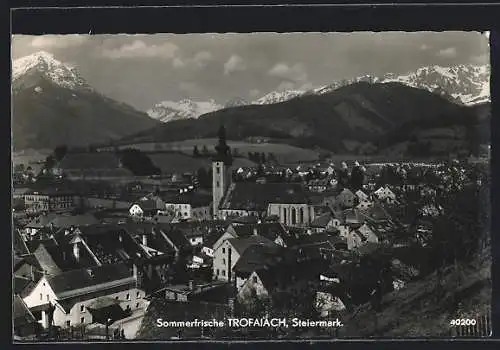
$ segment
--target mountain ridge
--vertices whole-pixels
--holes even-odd
[[[12,61],[12,142],[14,150],[33,148],[38,149],[53,148],[59,145],[65,144],[69,146],[87,146],[91,144],[104,142],[123,137],[136,131],[151,128],[160,123],[150,118],[145,114],[124,103],[116,101],[99,93],[88,84],[75,68],[55,59],[53,55],[44,51]]]
[[[203,111],[208,113],[225,108],[248,105],[264,105],[284,102],[305,95],[320,95],[328,93],[345,86],[361,82],[378,83],[402,83],[411,87],[425,90],[442,96],[455,103],[467,105],[471,105],[490,101],[489,76],[489,65],[459,64],[452,66],[426,66],[401,74],[388,73],[379,77],[370,75],[362,75],[354,78],[337,80],[330,84],[307,90],[296,90],[272,91],[254,101],[248,102],[240,98],[233,99],[225,104],[220,104],[212,100],[206,102],[200,101],[190,101],[195,105],[205,104],[211,106]],[[178,102],[167,101],[166,107],[162,107],[162,102],[154,106],[148,113],[153,118],[166,122],[182,119],[199,118],[204,112],[199,108],[192,108],[188,110],[181,105],[185,104],[182,100]],[[239,103],[232,103],[235,99]]]

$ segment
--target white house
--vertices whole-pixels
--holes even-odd
[[[101,323],[103,314],[115,321],[126,316],[126,312],[145,308],[148,303],[144,300],[145,292],[138,287],[137,273],[131,272],[128,267],[123,264],[113,264],[84,269],[73,270],[53,276],[46,275],[42,277],[32,291],[23,300],[33,313],[40,312],[39,322],[47,329],[49,320],[47,312],[50,307],[54,306],[53,325],[63,327],[69,327],[73,325],[88,324],[96,322]]]
[[[377,196],[378,200],[379,199],[391,204],[395,202],[396,200],[396,196],[393,191],[386,186],[382,186],[384,187],[381,187],[373,193]]]
[[[227,232],[214,244],[213,273],[214,278],[219,280],[230,281],[235,279],[233,268],[241,256],[247,248],[253,245],[263,244],[264,245],[273,245],[275,244],[268,239],[258,235],[253,234],[253,235],[246,237],[228,238],[231,234]]]
[[[357,197],[359,201],[360,202],[364,201],[368,201],[369,200],[369,196],[362,191],[363,190],[359,190],[355,192],[355,194]]]
[[[321,317],[326,317],[335,312],[341,311],[346,309],[345,305],[341,298],[333,293],[325,289],[326,290],[321,290],[316,292],[316,308],[320,313]]]

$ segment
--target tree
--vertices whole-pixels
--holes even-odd
[[[240,153],[238,148],[234,148],[232,153],[233,157],[240,157]]]
[[[266,163],[266,156],[264,152],[263,151],[260,155],[260,161],[262,164]]]
[[[209,155],[209,151],[206,145],[203,145],[202,150],[202,152],[201,152],[204,157],[208,157]]]
[[[25,172],[25,165],[23,164],[16,164],[14,168],[14,172],[18,173],[22,173]]]
[[[137,176],[158,175],[161,173],[160,169],[154,165],[150,158],[144,153],[139,150],[135,149],[126,149],[120,152],[120,160],[124,168],[129,169],[133,174]]]
[[[54,153],[53,151],[54,156],[57,161],[61,161],[67,153],[68,151],[68,147],[65,145],[61,145],[56,147],[55,146]]]
[[[196,144],[193,149],[193,157],[199,157],[200,155],[200,151],[199,153],[198,147]]]

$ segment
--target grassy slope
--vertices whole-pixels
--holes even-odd
[[[472,264],[460,267],[462,282],[457,286],[457,278],[453,268],[449,267],[445,270],[444,279],[445,296],[437,301],[435,295],[436,275],[432,274],[421,280],[409,284],[402,290],[393,292],[385,296],[383,300],[383,311],[379,313],[377,326],[375,326],[375,320],[373,311],[370,305],[363,305],[352,313],[344,316],[343,321],[346,326],[342,330],[342,336],[353,337],[367,337],[375,335],[379,337],[415,337],[450,336],[449,321],[455,318],[472,318],[478,314],[485,314],[491,305],[491,262],[490,251],[486,252]],[[460,311],[456,309],[453,299],[454,294],[461,303]]]

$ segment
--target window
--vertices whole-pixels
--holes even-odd
[[[139,305],[141,304],[137,303],[136,304],[136,308],[139,308]]]
[[[257,283],[258,281],[257,276],[253,276],[253,283]]]
[[[225,254],[225,248],[222,248],[222,253]]]
[[[69,320],[66,321],[66,326],[69,328],[71,325],[71,321]]]
[[[219,276],[220,275],[220,271],[218,268],[216,271],[216,275]]]
[[[217,181],[216,183],[216,187],[220,187],[220,181]]]
[[[83,317],[81,317],[80,322],[80,323],[84,324],[82,323],[85,323],[85,318]]]
[[[80,305],[80,312],[85,312],[85,306],[84,305]]]
[[[43,300],[43,296],[41,292],[40,295],[40,300]]]
[[[304,223],[304,212],[303,208],[300,208],[299,210],[300,222],[301,224]]]
[[[287,212],[286,208],[283,208],[283,219],[284,223],[287,223]]]
[[[130,300],[130,294],[127,293],[126,296],[126,300]]]
[[[46,296],[46,301],[49,301],[50,299],[48,293]]]
[[[223,264],[226,264],[226,259],[223,258]]]
[[[296,209],[294,208],[292,208],[291,215],[292,224],[296,224]]]
[[[226,276],[226,271],[224,270],[222,270],[222,275],[225,276]]]
[[[137,292],[136,297],[138,298],[142,297],[141,296],[140,292]]]
[[[118,300],[119,297],[117,296],[116,295],[115,300]]]
[[[216,173],[219,174],[220,174],[220,167],[216,167]]]

